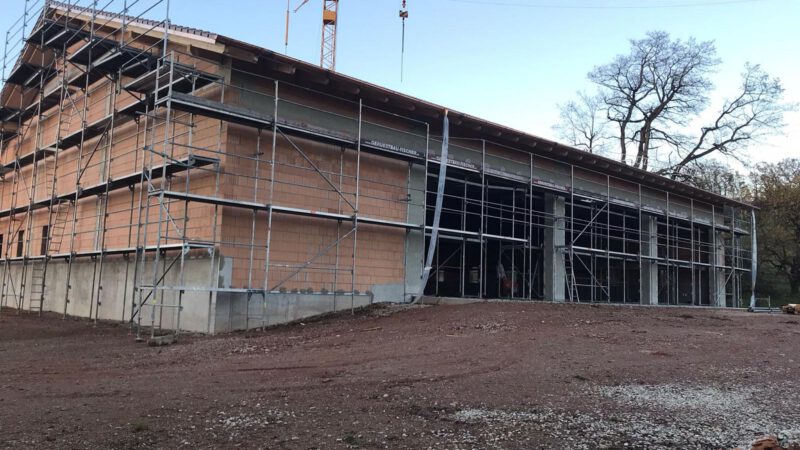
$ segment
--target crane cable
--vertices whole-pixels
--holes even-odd
[[[288,55],[289,32],[291,4],[291,0],[287,0],[287,4],[285,18],[285,24],[284,47],[284,55]],[[306,4],[310,0],[304,0],[292,11],[295,13]]]
[[[401,56],[400,79],[401,83],[403,82],[404,62],[405,33],[405,21],[408,17],[408,11],[406,8],[406,0],[402,0],[402,6],[399,12],[399,16],[402,21],[402,26],[401,49]]]

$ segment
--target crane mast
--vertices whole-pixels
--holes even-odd
[[[335,70],[336,58],[336,42],[337,20],[339,0],[323,0],[322,33],[320,67],[330,70]]]

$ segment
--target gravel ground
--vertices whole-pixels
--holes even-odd
[[[258,332],[211,337],[183,335],[176,345],[155,348],[136,343],[127,326],[15,314],[3,310],[0,328],[0,448],[88,448],[92,449],[203,448],[333,449],[340,448],[524,449],[535,448],[596,449],[715,449],[748,448],[751,441],[769,433],[787,447],[800,439],[800,390],[795,388],[800,365],[796,359],[800,325],[794,317],[719,310],[512,303],[480,303],[460,306],[412,307],[381,307]]]

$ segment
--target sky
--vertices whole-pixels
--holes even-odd
[[[558,104],[573,99],[577,90],[594,90],[586,75],[593,66],[609,62],[616,54],[628,52],[628,40],[642,37],[650,30],[663,30],[680,39],[714,40],[722,63],[713,77],[712,107],[735,93],[745,62],[761,64],[767,72],[783,80],[786,101],[800,103],[800,0],[407,0],[404,77],[401,83],[401,21],[398,15],[402,0],[340,0],[336,68],[339,72],[457,110],[547,138],[556,139],[552,126],[558,121]],[[283,52],[287,0],[170,0],[169,15],[172,23],[204,29]],[[296,13],[290,13],[288,56],[319,64],[322,0],[310,0]],[[748,152],[750,163],[800,156],[800,112],[789,113],[784,134],[752,145]],[[0,30],[6,30],[21,13],[24,0],[1,0]],[[149,13],[155,19],[164,18],[166,2]],[[99,6],[111,1],[118,9],[123,0],[98,0]],[[303,0],[290,0],[292,10]],[[748,164],[735,166],[746,171]],[[140,5],[154,0],[140,0]]]

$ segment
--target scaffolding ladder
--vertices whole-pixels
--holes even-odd
[[[63,241],[64,234],[69,220],[69,213],[71,206],[71,201],[67,200],[54,202],[51,208],[50,217],[46,236],[42,237],[46,240],[43,246],[44,258],[40,261],[34,263],[32,268],[30,304],[30,310],[36,309],[41,314],[45,300],[46,284],[46,279],[49,263],[53,255],[60,252]]]
[[[565,278],[568,300],[571,302],[580,302],[578,285],[577,284],[574,270],[574,266],[572,262],[572,253],[570,250],[564,249],[564,258]]]

